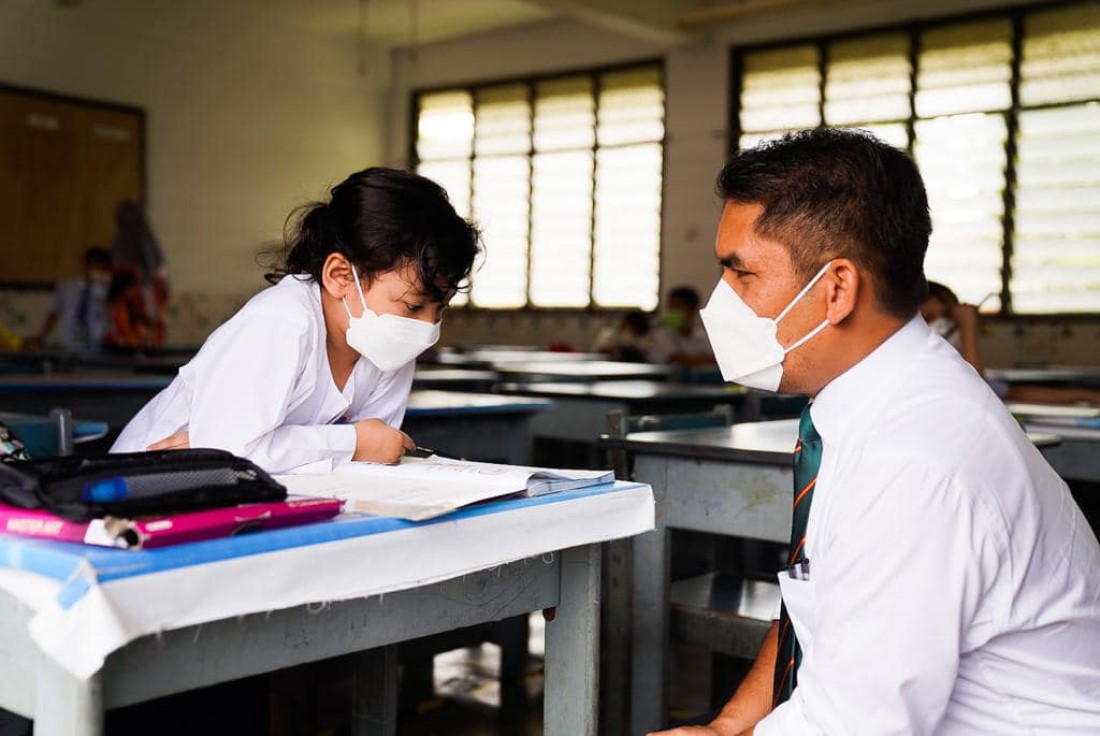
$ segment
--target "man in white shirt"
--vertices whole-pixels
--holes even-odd
[[[923,183],[909,157],[863,133],[817,129],[742,153],[722,171],[717,186],[726,202],[715,246],[724,274],[703,316],[725,378],[767,389],[808,393],[814,400],[802,420],[795,455],[796,483],[791,568],[780,573],[784,624],[774,624],[749,675],[716,719],[706,726],[675,729],[665,734],[754,734],[758,736],[816,734],[1100,734],[1100,546],[1066,488],[978,374],[924,322],[917,312],[927,289],[922,266],[931,228]]]

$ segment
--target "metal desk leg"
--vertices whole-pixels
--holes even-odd
[[[663,526],[661,501],[659,499],[657,530],[634,537],[634,608],[631,691],[631,734],[642,734],[663,728],[667,717],[668,681],[669,612],[668,608],[670,564],[668,532]]]
[[[594,544],[562,551],[561,592],[555,618],[546,625],[544,736],[596,736],[597,731],[600,585],[600,545]]]
[[[605,641],[603,647],[606,653],[606,665],[601,674],[604,691],[604,699],[601,720],[602,732],[608,736],[628,736],[628,701],[631,660],[631,627],[633,560],[633,539],[612,540],[604,546],[605,556],[603,575],[603,616]]]
[[[34,735],[39,736],[102,736],[104,732],[104,715],[101,684],[98,674],[86,681],[81,681],[44,656],[38,674],[34,721]]]
[[[398,659],[396,644],[365,651],[355,655],[355,683],[352,728],[353,736],[395,736],[397,732]]]

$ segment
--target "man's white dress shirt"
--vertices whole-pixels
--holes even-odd
[[[781,580],[784,596],[804,653],[793,697],[757,725],[755,736],[815,734],[852,735],[1100,734],[1100,546],[1066,487],[988,387],[959,354],[917,316],[856,366],[826,385],[812,404],[811,417],[823,440],[823,454],[806,533],[810,580]]]

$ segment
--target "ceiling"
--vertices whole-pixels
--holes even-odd
[[[275,29],[301,31],[346,38],[355,37],[385,47],[423,44],[558,18],[568,18],[646,40],[673,43],[684,41],[706,26],[735,21],[747,15],[784,10],[794,6],[834,3],[838,0],[187,0],[183,2],[159,2],[147,0],[6,0],[17,5],[48,7],[104,23],[124,17],[156,33],[176,33],[196,30],[229,34],[246,27],[256,36]]]

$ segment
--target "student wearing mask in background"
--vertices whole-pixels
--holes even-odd
[[[1053,403],[1083,403],[1100,406],[1100,391],[1088,388],[1027,385],[1013,385],[987,376],[980,352],[978,337],[979,314],[976,306],[961,302],[950,288],[940,283],[928,281],[929,292],[921,307],[922,315],[932,329],[956,348],[967,362],[981,375],[1000,398],[1012,402]]]
[[[623,315],[617,327],[605,327],[598,335],[594,343],[593,352],[608,354],[611,359],[628,362],[645,362],[651,341],[651,332],[648,314],[639,310],[633,310]]]
[[[799,421],[799,440],[793,449],[792,533],[787,568],[778,573],[783,604],[748,676],[719,715],[705,726],[680,727],[667,734],[783,736],[936,734],[940,736],[1052,734],[1080,736],[1100,733],[1100,545],[1064,484],[985,383],[924,321],[918,312],[927,292],[923,264],[931,227],[924,184],[911,158],[864,132],[820,129],[797,133],[743,152],[723,169],[717,185],[725,203],[714,248],[723,276],[701,315],[725,379],[763,390],[807,393],[813,399]]]
[[[58,283],[51,301],[50,310],[40,330],[25,340],[24,347],[28,349],[42,349],[57,327],[56,345],[66,352],[99,352],[102,348],[108,324],[107,309],[107,299],[112,267],[111,254],[104,248],[95,245],[83,253],[83,273],[81,277],[62,281]]]
[[[330,201],[305,207],[277,268],[268,277],[275,285],[257,295],[209,337],[195,358],[180,370],[178,377],[140,412],[124,430],[111,451],[126,452],[194,446],[224,449],[252,460],[271,473],[330,468],[343,461],[358,460],[393,463],[415,445],[400,429],[418,355],[438,340],[441,314],[459,285],[468,276],[478,248],[479,232],[455,212],[441,186],[412,173],[373,167],[354,174],[332,189]]]
[[[698,292],[690,286],[677,286],[669,292],[665,313],[660,318],[658,326],[653,330],[652,345],[649,351],[649,361],[655,363],[667,363],[686,367],[714,364],[714,358],[706,333],[698,319],[700,299]]]

